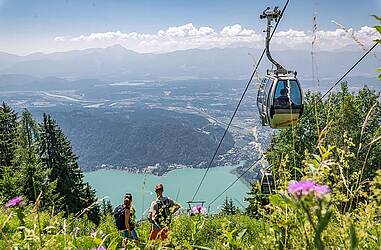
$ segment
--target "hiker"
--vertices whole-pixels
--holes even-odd
[[[155,189],[157,199],[151,203],[151,206],[149,212],[148,219],[152,224],[150,236],[150,240],[155,240],[160,237],[162,241],[166,240],[168,236],[169,230],[168,226],[170,225],[171,221],[172,214],[176,212],[181,206],[168,197],[164,197],[163,194],[164,189],[162,184],[156,184]]]
[[[116,207],[114,211],[114,215],[115,221],[117,228],[121,231],[124,243],[128,240],[132,240],[136,241],[138,240],[138,236],[135,230],[135,209],[132,205],[132,196],[130,193],[126,193],[124,197],[124,202],[123,204]]]

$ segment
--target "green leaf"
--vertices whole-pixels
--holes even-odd
[[[379,21],[381,22],[381,16],[374,15],[370,15]]]
[[[308,163],[308,166],[311,171],[311,172],[315,172],[316,170],[315,165],[310,163],[309,165]]]
[[[285,200],[284,199],[281,195],[277,194],[274,194],[269,196],[270,203],[275,206],[281,206],[285,204]]]
[[[374,26],[375,29],[380,33],[381,33],[381,26]]]
[[[239,241],[241,241],[242,237],[243,237],[247,230],[248,229],[244,229],[238,234],[237,239]]]
[[[329,151],[331,151],[337,147],[335,146],[330,146],[329,149]]]
[[[321,157],[319,155],[313,154],[312,153],[313,157],[317,160],[316,161],[320,163],[321,161]]]
[[[330,156],[332,153],[333,152],[328,151],[326,152],[322,155],[322,158],[323,160]]]
[[[321,233],[327,226],[329,222],[332,215],[332,211],[327,211],[326,213],[319,222],[318,227],[318,232],[320,232]]]
[[[188,250],[191,250],[195,248],[187,241],[186,242],[185,240],[184,245]],[[196,246],[194,247],[198,247],[200,246]]]
[[[320,146],[321,152],[322,150],[324,154],[325,152],[326,154],[327,150],[324,146]]]
[[[97,245],[101,245],[102,243],[102,239],[98,238],[95,238],[94,241]]]
[[[350,249],[353,250],[357,249],[358,243],[358,239],[357,237],[355,228],[353,224],[351,224],[350,227],[350,232],[349,230],[350,238]]]
[[[116,250],[118,246],[118,243],[117,238],[114,238],[110,243],[107,248],[107,249]]]
[[[318,168],[320,163],[320,162],[314,159],[313,161],[312,159],[312,164],[316,167],[314,168]]]

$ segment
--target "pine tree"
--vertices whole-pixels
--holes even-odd
[[[249,204],[247,208],[246,209],[246,213],[251,216],[257,216],[259,215],[261,210],[263,210],[265,205],[269,204],[269,196],[266,194],[262,194],[261,189],[260,183],[256,181],[251,185],[251,190],[246,194],[248,195],[245,199]]]
[[[100,207],[101,214],[103,218],[110,214],[114,213],[113,212],[112,204],[111,204],[110,200],[103,199],[102,201],[101,208]]]
[[[82,199],[83,199],[83,203],[84,209],[87,209],[87,213],[86,213],[89,219],[93,222],[98,225],[100,221],[101,217],[100,214],[100,210],[96,197],[95,190],[91,188],[91,186],[87,183],[86,182],[85,186]]]
[[[49,170],[49,180],[55,183],[56,186],[55,191],[58,196],[51,200],[59,211],[65,211],[66,214],[73,213],[77,213],[91,204],[95,201],[95,193],[88,185],[83,183],[83,175],[77,162],[77,158],[72,151],[70,143],[56,123],[49,115],[43,114],[43,121],[40,126],[39,149],[39,153],[42,165],[44,168]],[[95,222],[99,221],[95,215],[95,213],[99,213],[99,208],[98,207],[93,211],[91,215]]]
[[[11,198],[19,193],[20,189],[17,183],[17,177],[18,169],[14,165],[15,148],[17,121],[17,114],[11,107],[7,105],[3,102],[0,108],[0,195],[7,199]]]
[[[42,168],[37,152],[38,129],[38,125],[34,120],[31,113],[27,110],[25,110],[21,113],[21,117],[18,123],[16,152],[15,159],[15,164],[19,166],[20,170],[18,180],[23,194],[29,201],[34,202],[38,195],[42,192],[44,196],[52,196],[52,189],[54,188],[52,184],[48,182],[49,170]]]
[[[223,204],[221,213],[227,215],[232,215],[237,213],[238,211],[238,210],[234,204],[231,198],[229,199],[226,195],[226,197]]]
[[[2,173],[1,167],[6,166],[13,166],[14,155],[15,151],[15,141],[16,137],[17,119],[17,115],[13,109],[9,106],[3,102],[0,108],[0,177]]]

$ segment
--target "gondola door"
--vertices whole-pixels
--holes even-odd
[[[296,79],[284,79],[280,78],[274,86],[273,86],[271,94],[271,104],[269,108],[269,121],[271,128],[285,128],[292,124],[296,123],[301,113],[302,109],[302,96],[301,92],[300,87]]]

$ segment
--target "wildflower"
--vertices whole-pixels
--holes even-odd
[[[314,190],[316,195],[319,197],[321,197],[325,195],[330,193],[330,188],[329,190],[328,186],[324,185],[317,185],[315,186],[315,190]]]
[[[316,196],[320,198],[324,195],[329,193],[330,192],[329,188],[325,185],[319,185],[314,182],[315,181],[307,180],[302,180],[302,181],[290,183],[287,188],[289,193],[293,194],[294,195],[298,198],[300,198],[309,194],[312,193]]]
[[[7,208],[18,206],[21,206],[22,204],[23,199],[22,198],[21,196],[17,196],[13,198],[6,203],[5,206]]]
[[[91,233],[91,237],[94,238],[96,238],[97,234],[97,231],[95,231]]]
[[[206,214],[206,208],[204,207],[200,204],[196,205],[196,206],[192,208],[192,212],[195,214]]]

